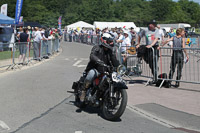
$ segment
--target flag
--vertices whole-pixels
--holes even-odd
[[[16,6],[15,17],[15,24],[18,24],[19,23],[20,15],[21,17],[21,12],[22,8],[23,0],[17,0]]]
[[[61,27],[62,21],[61,23],[62,16],[60,16],[58,20],[58,26],[61,31]]]
[[[1,14],[3,14],[7,16],[7,8],[8,4],[3,4],[1,7]]]

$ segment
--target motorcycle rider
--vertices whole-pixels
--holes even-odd
[[[105,72],[109,72],[110,66],[117,67],[119,66],[119,63],[117,59],[116,58],[115,54],[114,54],[112,49],[114,45],[113,41],[115,36],[110,33],[104,33],[102,36],[101,41],[101,45],[95,45],[92,49],[90,55],[90,60],[87,66],[85,71],[87,74],[86,79],[85,77],[84,83],[82,87],[82,92],[80,97],[80,101],[83,102],[85,98],[86,92],[86,91],[90,86],[95,78],[97,78],[100,74]]]

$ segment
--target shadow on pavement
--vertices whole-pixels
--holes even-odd
[[[129,84],[137,84],[135,83],[139,84],[143,84],[147,82],[146,80],[125,80],[129,82]]]

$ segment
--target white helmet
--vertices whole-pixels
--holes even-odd
[[[114,45],[113,41],[114,39],[114,35],[113,35],[110,33],[104,33],[102,36],[102,45],[110,49],[112,49],[112,48]]]

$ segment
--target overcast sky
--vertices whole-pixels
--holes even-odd
[[[200,4],[200,0],[189,0],[192,1],[196,2]],[[177,0],[172,0],[175,1],[179,1]]]

